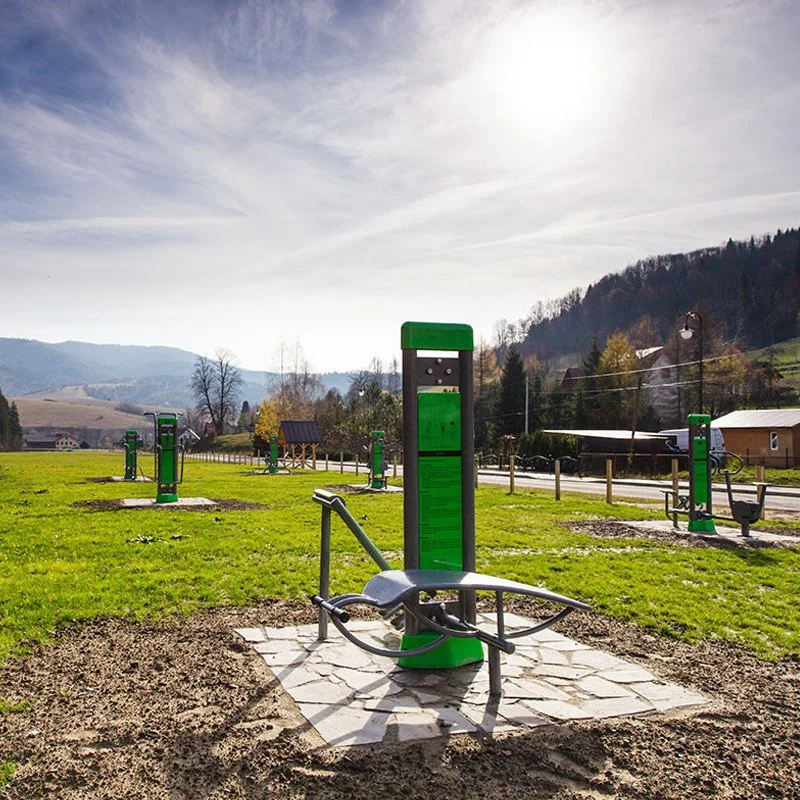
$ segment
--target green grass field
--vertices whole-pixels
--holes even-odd
[[[122,474],[121,454],[70,452],[0,454],[0,660],[24,651],[26,641],[47,641],[61,624],[107,615],[143,620],[189,614],[201,607],[248,604],[264,598],[305,598],[316,589],[320,508],[310,500],[313,488],[344,482],[338,472],[264,476],[242,465],[188,462],[181,495],[262,503],[262,510],[185,512],[163,509],[96,511],[72,505],[79,501],[155,496],[153,484],[93,483],[86,479]],[[477,493],[477,569],[548,587],[590,602],[597,611],[646,625],[661,634],[689,640],[713,636],[744,643],[766,658],[800,653],[800,551],[783,549],[740,550],[678,547],[648,539],[600,538],[567,530],[563,522],[661,517],[661,510],[571,496],[557,504],[548,493],[523,491],[511,496],[502,488],[480,488]],[[402,566],[402,495],[348,495],[347,506],[394,565]],[[343,524],[333,523],[334,592],[359,590],[375,569]]]

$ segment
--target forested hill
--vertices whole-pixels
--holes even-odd
[[[799,227],[743,242],[728,241],[726,245],[685,254],[657,256],[640,261],[619,273],[607,275],[584,292],[575,289],[543,313],[541,304],[532,310],[532,317],[524,322],[528,332],[520,346],[522,354],[535,354],[541,359],[588,352],[595,337],[602,349],[608,336],[618,331],[630,331],[648,316],[652,322],[652,331],[660,341],[644,342],[639,346],[657,345],[666,341],[683,322],[686,312],[695,310],[701,313],[708,328],[721,338],[749,347],[766,346],[797,335],[800,300],[800,231]]]

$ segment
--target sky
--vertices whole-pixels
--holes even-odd
[[[350,371],[399,356],[400,325],[407,320],[466,322],[488,341],[497,319],[519,320],[535,303],[559,297],[647,256],[691,250],[800,225],[800,3],[795,0],[385,0],[0,0],[0,337],[176,346],[207,355],[226,347],[248,369],[274,369],[281,341],[300,345],[313,371]]]

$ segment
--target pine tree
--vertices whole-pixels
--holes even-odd
[[[9,428],[8,449],[14,451],[22,450],[24,441],[22,429],[16,404],[13,401],[9,409]]]
[[[516,344],[511,344],[508,348],[506,358],[500,379],[500,386],[497,404],[495,410],[495,430],[498,435],[510,434],[519,435],[524,429],[525,383],[525,374],[523,362]]]
[[[0,390],[0,451],[9,450],[10,431],[11,425],[9,404]]]

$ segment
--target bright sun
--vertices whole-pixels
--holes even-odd
[[[573,128],[596,110],[605,79],[609,58],[600,26],[595,26],[586,18],[562,8],[543,11],[532,10],[523,16],[517,15],[490,33],[484,50],[477,58],[474,75],[482,101],[492,106],[500,118],[513,127],[552,135]]]

